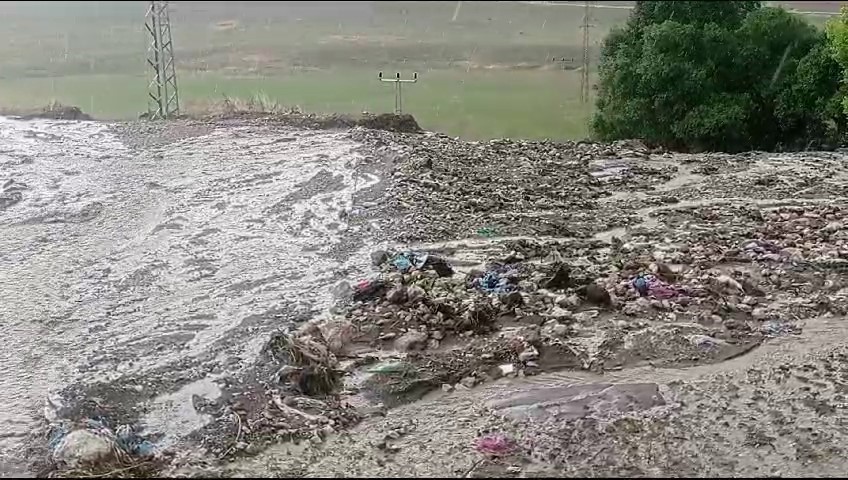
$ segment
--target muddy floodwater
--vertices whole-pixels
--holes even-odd
[[[0,352],[0,475],[15,475],[25,473],[21,447],[37,415],[56,406],[45,401],[68,384],[102,381],[129,374],[144,375],[179,362],[221,373],[251,359],[271,331],[299,316],[309,316],[324,309],[329,286],[336,278],[359,268],[368,255],[348,255],[364,245],[353,243],[342,213],[349,208],[354,188],[370,188],[378,179],[365,173],[354,179],[358,145],[338,133],[273,130],[256,127],[209,128],[145,145],[103,124],[91,122],[28,121],[0,118],[0,334],[3,340]],[[177,406],[146,419],[160,429],[196,427],[196,420]],[[201,386],[198,393],[214,395],[214,388]]]

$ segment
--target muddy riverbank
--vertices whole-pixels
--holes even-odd
[[[252,119],[111,125],[83,122],[1,120],[0,314],[7,345],[0,360],[12,374],[1,379],[0,401],[8,407],[0,425],[2,475],[36,472],[23,457],[47,458],[47,427],[64,419],[100,418],[134,427],[162,451],[177,452],[167,472],[188,474],[533,476],[564,469],[574,474],[648,475],[832,473],[841,452],[842,318],[846,310],[846,171],[841,153],[681,155],[650,151],[634,141],[611,144],[495,141],[468,143],[433,134],[402,134],[362,129],[308,130]],[[492,436],[510,439],[502,453],[484,455],[475,445]],[[319,392],[306,379],[324,365],[336,380]],[[428,252],[426,261],[403,252]],[[379,286],[359,296],[361,285]]]

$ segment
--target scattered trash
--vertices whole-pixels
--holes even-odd
[[[401,373],[410,367],[405,362],[389,362],[387,363],[379,364],[368,369],[367,372],[370,373],[388,374],[393,373]]]
[[[643,297],[648,296],[650,289],[648,284],[648,280],[644,276],[640,275],[633,279],[631,283],[636,291]]]
[[[485,455],[494,456],[507,456],[515,450],[515,443],[509,438],[502,434],[489,434],[476,439],[474,447],[477,451]]]
[[[494,230],[487,227],[484,227],[477,230],[477,234],[482,237],[487,238],[491,238],[493,237],[497,234]]]
[[[800,330],[796,325],[789,323],[776,320],[770,320],[763,323],[759,330],[768,337],[777,337],[792,334],[800,334]]]
[[[495,268],[486,272],[483,277],[474,279],[471,283],[487,293],[495,293],[500,294],[512,292],[518,289],[517,285],[513,284],[508,276],[504,274],[502,269]]]
[[[680,295],[678,289],[653,275],[649,274],[645,275],[640,275],[631,280],[631,284],[641,297],[651,296],[661,300],[674,298]]]
[[[392,264],[402,273],[407,273],[415,264],[416,256],[412,253],[401,253],[394,257]],[[420,265],[423,266],[423,261]]]
[[[353,299],[357,301],[363,301],[378,295],[385,287],[385,283],[381,280],[377,279],[365,279],[360,281],[359,281],[353,289]]]
[[[446,260],[436,256],[431,255],[425,252],[404,252],[396,255],[392,260],[392,264],[402,273],[407,273],[413,268],[418,270],[422,270],[428,267],[432,268],[441,277],[452,276],[454,272]]]

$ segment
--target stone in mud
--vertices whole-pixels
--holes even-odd
[[[389,255],[386,251],[382,250],[376,250],[370,254],[371,261],[373,266],[379,266],[385,263],[389,260]]]
[[[334,355],[341,355],[345,353],[345,350],[355,335],[356,329],[354,325],[349,321],[336,320],[328,322],[320,327],[321,332],[326,342],[327,347]]]
[[[571,280],[570,276],[571,270],[569,266],[562,263],[555,265],[553,275],[543,283],[543,287],[549,289],[567,289],[571,284]]]
[[[561,338],[567,336],[570,330],[568,326],[566,325],[560,324],[556,324],[558,325],[554,325],[552,329],[552,333],[557,337]]]
[[[469,281],[474,279],[481,278],[485,275],[486,272],[481,269],[473,268],[468,271],[466,276]]]
[[[408,332],[396,339],[394,345],[397,350],[401,352],[406,352],[421,349],[426,343],[428,337],[426,333],[420,332]]]
[[[407,290],[403,285],[399,285],[389,290],[386,294],[386,299],[391,303],[396,304],[400,304],[404,303],[407,299]]]
[[[628,303],[624,305],[622,311],[625,315],[634,316],[648,312],[651,306],[650,301],[643,297],[641,297],[636,300]]]
[[[475,378],[468,376],[470,377],[465,377],[460,380],[460,384],[464,386],[469,389],[474,387],[477,383]]]
[[[531,361],[537,359],[539,356],[539,351],[532,347],[529,347],[520,353],[518,357],[520,361],[525,362]]]
[[[608,291],[599,285],[593,283],[586,286],[585,295],[588,302],[600,306],[610,306],[612,303],[611,297]]]
[[[514,291],[516,292],[511,292],[503,296],[502,300],[504,304],[507,308],[512,308],[520,306],[524,304],[524,300],[520,292]]]
[[[744,293],[751,296],[758,297],[765,297],[765,292],[754,284],[751,280],[744,279],[741,283]]]
[[[677,275],[667,264],[660,262],[655,263],[656,274],[663,280],[669,283],[677,283]]]
[[[412,286],[407,289],[407,298],[410,303],[417,303],[425,297],[425,291],[420,287],[416,286]]]
[[[453,268],[450,265],[445,259],[432,255],[430,255],[427,260],[426,265],[434,270],[437,274],[441,278],[453,276],[454,272]]]

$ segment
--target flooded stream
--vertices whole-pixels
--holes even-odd
[[[139,148],[129,146],[106,125],[92,122],[24,121],[0,118],[0,331],[5,341],[0,357],[4,373],[0,379],[0,475],[24,474],[21,446],[48,394],[72,383],[109,380],[127,374],[143,375],[177,362],[194,363],[218,372],[236,368],[256,354],[270,331],[327,307],[328,287],[339,276],[362,267],[367,255],[351,255],[359,247],[340,214],[350,208],[354,188],[367,189],[378,180],[373,175],[355,179],[356,144],[339,133],[291,131],[282,128],[230,127],[163,145]],[[176,406],[165,408],[173,418],[149,415],[148,422],[164,429],[194,422]]]

